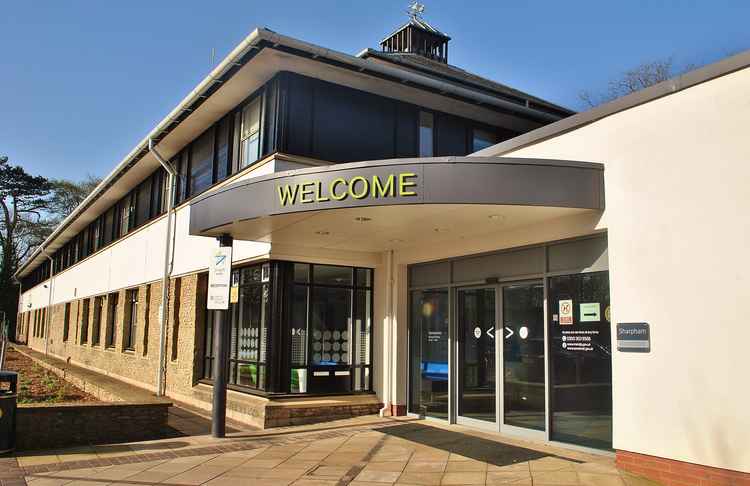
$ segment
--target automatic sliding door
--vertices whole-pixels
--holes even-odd
[[[502,288],[503,305],[502,309],[503,321],[503,424],[512,426],[545,431],[545,349],[544,326],[544,284],[538,283],[509,285]]]
[[[458,372],[459,380],[458,416],[488,422],[496,422],[496,349],[495,342],[496,312],[495,287],[485,288],[459,289],[457,293],[458,338],[459,342]]]

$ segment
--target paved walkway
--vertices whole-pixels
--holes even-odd
[[[323,424],[258,431],[238,431],[219,441],[205,435],[119,445],[72,449],[24,454],[0,464],[0,479],[8,484],[23,484],[24,479],[29,486],[86,485],[194,485],[229,486],[248,484],[255,486],[277,485],[310,486],[461,485],[554,485],[649,486],[656,484],[616,470],[612,457],[582,453],[512,439],[455,426],[448,427],[411,419],[386,419],[370,416]]]

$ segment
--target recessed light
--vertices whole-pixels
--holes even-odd
[[[390,239],[389,242],[392,243],[402,243],[405,241],[401,239]]]
[[[323,236],[327,236],[331,234],[330,233],[329,231],[321,230],[319,231],[315,231],[315,234]]]
[[[438,233],[442,233],[450,231],[446,228],[434,228],[433,231]]]
[[[361,217],[361,216],[355,218],[355,221],[360,222],[368,222],[372,220],[372,218],[366,217]]]

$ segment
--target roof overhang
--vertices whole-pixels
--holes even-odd
[[[511,128],[515,125],[518,130],[523,131],[539,126],[539,122],[521,118],[516,115],[549,120],[550,115],[510,103],[504,110],[501,106],[505,102],[475,91],[473,99],[471,90],[447,85],[427,76],[327,49],[264,29],[257,29],[244,40],[130,152],[100,184],[54,231],[20,267],[16,275],[25,276],[46,258],[43,252],[54,253],[160,165],[148,148],[149,139],[155,140],[162,155],[169,158],[280,71],[290,71],[450,113],[473,118],[493,125]]]
[[[442,157],[370,161],[280,172],[234,183],[197,199],[190,204],[190,234],[204,236],[231,235],[237,239],[363,251],[380,251],[404,244],[416,244],[449,236],[439,233],[470,235],[487,230],[488,220],[504,227],[526,225],[581,212],[604,210],[603,165],[573,161],[509,158]]]

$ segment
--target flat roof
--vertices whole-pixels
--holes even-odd
[[[561,135],[615,114],[681,91],[746,68],[750,66],[750,49],[740,53],[665,81],[631,94],[593,108],[589,110],[541,127],[503,142],[471,154],[471,156],[485,157],[490,156],[501,156],[508,153]]]

